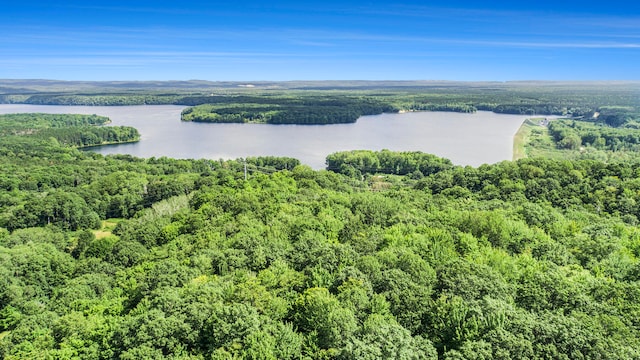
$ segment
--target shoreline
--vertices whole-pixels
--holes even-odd
[[[513,144],[512,157],[511,161],[515,161],[523,158],[527,158],[525,146],[526,145],[533,126],[535,126],[534,118],[526,118],[516,132],[513,137]]]
[[[109,142],[105,142],[100,144],[74,147],[77,149],[82,150],[99,147],[104,146],[114,145],[118,145],[132,143],[136,143],[140,141],[139,137],[138,139],[126,141]]]

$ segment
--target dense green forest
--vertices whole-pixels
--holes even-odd
[[[55,137],[56,129],[81,133],[93,120],[103,124],[105,119],[23,115],[32,122],[20,129],[8,122],[0,138],[0,338],[0,359],[231,359],[640,359],[640,163],[532,158],[477,167],[461,167],[429,154],[362,151],[333,154],[327,158],[328,170],[315,171],[293,159],[270,157],[225,161],[107,156],[81,151]],[[580,134],[592,131],[567,122],[566,126]]]
[[[295,97],[291,98],[251,97],[242,96],[237,98],[224,96],[216,101],[216,97],[208,97],[206,105],[201,105],[185,109],[182,113],[182,121],[189,121],[224,123],[247,123],[292,124],[317,124],[354,123],[360,116],[380,114],[386,112],[398,112],[393,106],[371,98],[335,97],[311,97],[301,98]]]
[[[478,110],[492,111],[498,113],[532,115],[558,115],[579,118],[598,116],[608,125],[619,126],[632,119],[640,117],[640,110],[637,106],[637,96],[634,89],[616,92],[610,90],[598,95],[586,91],[582,89],[575,94],[542,87],[531,90],[515,88],[479,92],[471,88],[437,89],[427,92],[406,92],[390,91],[386,93],[372,93],[364,92],[359,96],[354,96],[352,92],[327,94],[322,93],[297,91],[264,95],[213,95],[202,97],[183,98],[180,104],[195,105],[182,111],[182,121],[193,121],[224,123],[233,122],[237,123],[308,124],[323,124],[355,122],[360,116],[402,111],[435,111],[474,112]]]
[[[46,140],[53,140],[65,145],[80,148],[85,147],[139,141],[140,135],[135,128],[124,126],[110,127],[99,126],[106,124],[111,121],[106,117],[94,115],[67,115],[38,113],[36,114],[14,114],[0,115],[0,138],[17,135]]]
[[[420,178],[426,175],[430,175],[453,167],[450,160],[438,157],[434,155],[420,152],[394,152],[387,150],[376,152],[368,150],[359,150],[357,151],[350,151],[340,152],[328,155],[326,159],[327,169],[332,171],[337,172],[354,177],[362,176],[364,174],[374,174],[379,173],[384,174],[407,175]]]

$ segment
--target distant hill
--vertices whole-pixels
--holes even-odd
[[[604,86],[618,88],[640,87],[640,81],[510,81],[506,82],[494,81],[472,82],[437,80],[387,81],[355,80],[297,81],[216,81],[196,80],[174,81],[71,81],[40,79],[0,79],[0,95],[44,93],[61,93],[127,91],[156,91],[169,90],[182,92],[211,89],[275,89],[286,90],[290,89],[309,90],[334,90],[411,89],[489,89],[540,88],[596,88]]]

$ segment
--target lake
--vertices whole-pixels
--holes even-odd
[[[99,147],[90,150],[103,154],[128,154],[140,157],[156,157],[226,159],[265,155],[294,157],[315,169],[324,168],[326,155],[338,151],[359,149],[409,151],[421,151],[448,158],[455,164],[476,166],[486,163],[493,163],[512,158],[513,136],[527,116],[498,114],[482,111],[472,114],[445,112],[413,112],[398,114],[385,114],[361,117],[355,124],[314,125],[221,124],[181,122],[180,113],[186,107],[169,105],[133,106],[63,106],[0,104],[0,114],[29,112],[95,114],[106,116],[112,120],[111,125],[125,125],[137,128],[141,134],[141,142]]]

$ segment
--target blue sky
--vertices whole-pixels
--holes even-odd
[[[616,0],[592,3],[582,1],[478,2],[461,1],[433,2],[404,1],[394,2],[372,1],[193,1],[120,1],[34,0],[3,5],[0,14],[0,78],[40,78],[70,80],[291,80],[553,80],[640,80],[640,6],[635,2]]]

